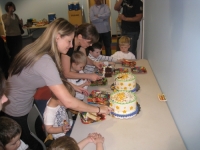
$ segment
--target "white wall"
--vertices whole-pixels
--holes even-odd
[[[54,12],[55,13],[57,18],[62,17],[68,19],[68,2],[72,2],[75,0],[13,0],[13,1],[16,6],[16,12],[19,16],[19,17],[23,19],[24,23],[26,23],[27,19],[34,18],[38,20],[42,20],[44,18],[48,19],[48,13]],[[112,26],[112,33],[115,34],[116,34],[116,19],[118,14],[114,9],[115,0],[111,0],[111,12],[112,16],[111,20]],[[83,6],[84,10],[84,18],[86,22],[89,22],[88,15],[89,15],[88,6],[87,7],[88,3],[87,0],[79,0],[80,6],[84,5]],[[4,7],[7,2],[11,0],[0,0],[0,5],[2,8],[2,12],[5,13]]]
[[[163,92],[166,96],[168,101],[167,103],[179,130],[187,147],[188,150],[200,150],[200,71],[199,67],[200,61],[200,21],[199,17],[200,11],[200,1],[194,0],[150,0],[152,1],[145,0],[145,17],[144,53],[144,57],[148,59]]]

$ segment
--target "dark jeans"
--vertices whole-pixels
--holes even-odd
[[[100,38],[99,39],[100,42],[103,42],[105,48],[106,54],[106,56],[110,56],[111,54],[111,44],[112,40],[111,33],[109,30],[109,32],[103,33],[99,33]]]
[[[24,116],[18,117],[9,116],[9,115],[3,112],[0,112],[0,116],[5,116],[10,118],[14,120],[21,126],[22,130],[21,138],[22,140],[23,141],[30,146],[28,147],[31,148],[33,150],[41,150],[42,148],[40,144],[30,135],[30,132],[27,124],[27,120],[28,114]]]
[[[7,52],[5,45],[5,44],[2,38],[0,38],[0,67],[2,70],[4,74],[6,79],[7,79],[8,75],[8,71],[10,64],[10,59]]]
[[[131,44],[129,50],[130,51],[134,54],[137,59],[137,41],[139,37],[139,33],[141,32],[127,32],[122,30],[122,36],[125,35],[123,36],[128,36],[131,40]]]
[[[9,50],[9,53],[11,57],[10,61],[12,62],[14,58],[19,52],[22,48],[22,36],[20,35],[18,36],[6,36],[6,40],[7,46]]]

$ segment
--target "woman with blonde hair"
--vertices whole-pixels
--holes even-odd
[[[49,25],[40,37],[34,42],[24,47],[16,57],[11,65],[9,72],[7,92],[8,94],[9,103],[4,107],[3,111],[5,115],[13,119],[21,125],[22,129],[22,133],[21,137],[24,142],[28,144],[31,149],[39,149],[36,142],[30,134],[27,123],[27,117],[32,107],[33,102],[34,98],[33,97],[38,87],[48,86],[58,99],[62,102],[65,107],[78,111],[83,111],[101,113],[107,114],[111,112],[111,108],[104,106],[97,107],[89,105],[85,103],[78,100],[71,95],[63,84],[61,79],[63,70],[62,71],[60,56],[62,54],[66,54],[71,47],[74,36],[75,27],[65,19],[59,18],[49,24]]]

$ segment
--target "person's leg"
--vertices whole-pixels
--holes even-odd
[[[111,33],[110,31],[106,33],[103,33],[102,36],[104,38],[102,38],[106,53],[106,56],[111,56],[111,44],[112,40]]]
[[[31,148],[33,150],[41,150],[42,147],[41,146],[30,134],[30,133],[27,123],[27,119],[28,115],[23,116],[21,117],[17,117],[9,116],[9,115],[5,113],[1,112],[2,113],[3,113],[3,115],[10,118],[14,120],[21,126],[22,130],[21,138],[22,140],[23,141],[30,146],[28,147]]]
[[[139,36],[139,32],[128,32],[122,31],[122,35],[124,35],[128,36],[131,40],[130,42],[130,46],[129,51],[131,51],[135,56],[137,59],[137,43]]]
[[[103,34],[101,33],[99,33],[99,41],[97,42],[101,42],[103,45],[103,39],[102,41],[103,37]],[[102,56],[102,52],[101,50],[101,54]]]
[[[6,39],[7,47],[8,47],[11,58],[10,61],[11,59],[11,63],[12,62],[14,58],[19,52],[22,48],[22,39],[21,35],[19,36],[7,36]]]

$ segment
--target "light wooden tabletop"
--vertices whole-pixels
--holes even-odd
[[[181,137],[174,121],[169,110],[166,102],[162,102],[158,100],[158,94],[162,93],[157,82],[155,77],[147,60],[136,60],[136,66],[144,66],[147,70],[147,74],[136,74],[136,81],[140,86],[140,91],[136,92],[137,100],[141,107],[141,110],[138,115],[130,119],[125,119],[123,120],[111,117],[112,116],[106,116],[106,120],[90,124],[82,124],[79,116],[78,116],[73,129],[71,136],[78,142],[85,138],[89,133],[96,132],[102,134],[105,138],[104,146],[104,150],[186,150],[186,148]],[[113,78],[108,78],[108,84],[105,86],[91,86],[88,89],[90,93],[93,90],[106,90],[112,92],[110,86],[114,80]],[[92,142],[86,146],[84,150],[95,150],[95,146]],[[119,63],[116,67],[122,67]]]

